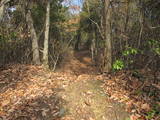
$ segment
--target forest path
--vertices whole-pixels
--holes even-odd
[[[78,75],[76,76],[84,74],[92,75],[91,74],[93,75],[97,73],[98,73],[98,72],[95,66],[93,65],[89,52],[85,50],[81,51],[75,52],[71,52],[70,55],[69,57],[68,55],[67,61],[66,59],[64,63],[62,63],[62,66],[61,71],[65,73],[69,73],[73,75]]]
[[[125,111],[123,105],[117,102],[110,100],[103,90],[103,78],[99,75],[97,75],[97,71],[95,67],[94,67],[87,51],[80,51],[82,52],[78,52],[74,53],[73,57],[67,63],[66,61],[66,66],[64,65],[63,71],[67,72],[70,73],[72,79],[66,80],[59,86],[62,86],[62,91],[59,92],[58,95],[59,96],[66,101],[66,102],[61,110],[61,111],[65,117],[60,118],[63,120],[127,120],[128,115]],[[68,75],[67,73],[65,74]]]
[[[91,61],[91,59],[87,51],[74,52],[70,58],[64,64],[62,70],[55,72],[50,71],[46,70],[41,66],[28,65],[16,64],[6,66],[6,68],[0,71],[0,120],[127,120],[128,115],[125,111],[123,105],[117,102],[110,100],[103,90],[104,76],[96,74],[98,73]]]

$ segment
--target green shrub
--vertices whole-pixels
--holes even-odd
[[[138,49],[129,47],[124,51],[122,52],[123,56],[136,55],[138,53]]]
[[[113,65],[113,70],[122,70],[125,66],[123,61],[121,60],[116,60]]]

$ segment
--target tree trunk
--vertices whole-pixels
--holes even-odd
[[[144,14],[142,9],[141,7],[140,12],[139,22],[140,24],[140,29],[138,41],[138,48],[139,48],[141,44],[142,36],[144,28]],[[139,1],[142,6],[143,6],[143,2],[141,0]]]
[[[33,64],[40,65],[40,61],[39,52],[38,40],[37,35],[35,29],[33,25],[33,20],[31,15],[31,11],[29,10],[26,16],[26,20],[29,28],[32,40],[32,45],[33,59]]]
[[[43,56],[43,65],[46,67],[48,67],[48,46],[49,36],[50,22],[50,1],[48,0],[46,14],[46,23],[45,34],[44,43]]]
[[[0,8],[0,21],[2,21],[4,12],[5,5],[2,5]]]
[[[75,49],[77,52],[79,50],[79,46],[81,41],[81,35],[80,28],[77,32],[76,38]]]
[[[111,24],[110,26],[111,18],[111,11],[110,0],[104,0],[104,27],[105,27],[104,29],[105,33],[104,37],[105,41],[104,58],[104,67],[103,72],[110,72],[112,68],[112,52],[111,37]]]
[[[96,53],[95,55],[96,51],[96,33],[94,25],[92,28],[94,30],[92,34],[92,40],[91,47],[91,51],[92,61],[95,62],[95,57]]]
[[[0,3],[0,21],[2,21],[4,13],[5,5],[6,4],[11,0],[2,0]]]

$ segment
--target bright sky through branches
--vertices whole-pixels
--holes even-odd
[[[69,7],[71,9],[69,11],[73,14],[78,14],[81,10],[83,2],[83,0],[64,0],[64,4],[63,2],[64,5]]]

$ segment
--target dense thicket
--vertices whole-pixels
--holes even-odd
[[[108,58],[106,54],[105,49],[109,43],[105,44],[107,40],[106,41],[106,36],[111,40],[112,46],[112,60],[113,69],[118,70],[123,68],[127,69],[146,68],[148,67],[154,69],[158,69],[159,67],[160,44],[159,35],[160,29],[159,24],[159,20],[160,4],[158,1],[146,0],[126,0],[122,1],[114,0],[109,3],[108,10],[106,15],[104,8],[106,4],[104,0],[95,1],[91,0],[86,0],[84,3],[82,12],[81,13],[81,20],[79,29],[76,36],[81,36],[81,40],[86,40],[86,45],[90,48],[92,52],[92,56],[94,60],[98,65],[103,72],[105,70],[106,60]],[[106,21],[107,14],[110,14],[107,19],[108,23]],[[111,24],[106,27],[106,24]],[[107,36],[110,34],[111,37]]]
[[[63,0],[54,0],[50,1],[50,8],[48,8],[48,11],[50,11],[48,24],[46,23],[47,19],[47,1],[20,1],[15,0],[13,1],[5,1],[7,2],[1,1],[1,2],[3,9],[1,12],[2,17],[0,27],[1,25],[0,36],[0,54],[1,58],[0,61],[1,65],[7,64],[10,63],[28,63],[39,64],[44,63],[44,53],[43,48],[44,48],[48,49],[47,54],[48,54],[46,58],[49,59],[49,63],[51,67],[55,67],[58,61],[60,61],[63,57],[64,52],[66,47],[68,48],[66,45],[71,38],[72,38],[70,34],[73,34],[71,33],[66,31],[66,26],[64,25],[65,21],[69,19],[68,12],[68,7],[63,6],[62,4]],[[44,42],[46,39],[47,36],[49,41],[48,47],[45,46]],[[46,30],[46,26],[48,27],[49,25],[49,29],[48,33],[46,33],[47,29]]]
[[[17,1],[19,0],[7,1],[3,0],[1,3],[1,12],[0,44],[1,56],[0,63],[4,64],[13,62],[41,64],[41,62],[48,64],[53,67],[61,60],[66,52],[65,48],[71,46],[78,50],[85,46],[85,48],[90,50],[93,61],[102,72],[108,72],[112,70],[129,69],[144,68],[148,67],[156,72],[159,67],[160,45],[160,35],[159,33],[160,29],[159,25],[160,17],[160,2],[151,0],[128,0],[120,1],[116,0],[112,1],[100,0],[85,0],[83,3],[83,8],[79,15],[71,15],[66,6],[62,5],[63,0],[58,0],[50,1],[50,8],[48,8],[49,14],[48,24],[47,21],[47,1],[37,2],[39,1]],[[46,26],[49,26],[48,33],[46,33],[47,30]],[[48,58],[50,62],[43,62],[47,60]],[[79,24],[73,21],[79,21],[80,20]],[[48,38],[49,42],[44,43]],[[44,45],[49,45],[48,47]]]

